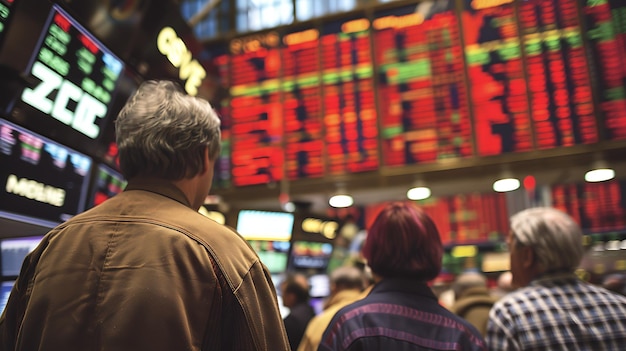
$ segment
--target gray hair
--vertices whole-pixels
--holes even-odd
[[[330,280],[337,288],[341,290],[346,289],[356,289],[363,290],[365,283],[365,276],[363,272],[358,268],[354,266],[341,266],[332,271],[330,275]]]
[[[581,262],[583,255],[582,230],[572,217],[561,211],[550,207],[540,207],[527,209],[516,214],[511,217],[511,233],[519,244],[532,247],[539,264],[539,268],[544,271],[574,271]]]
[[[457,298],[465,291],[470,288],[476,287],[480,287],[487,288],[487,280],[486,276],[478,272],[465,272],[459,275],[455,280],[453,286],[453,290]]]
[[[176,180],[192,177],[202,172],[204,165],[204,151],[208,147],[209,159],[213,160],[219,155],[221,142],[220,119],[207,100],[186,95],[180,86],[171,81],[145,81],[128,100],[115,121],[116,140],[118,147],[121,172],[127,180],[139,175],[148,175],[170,180]]]

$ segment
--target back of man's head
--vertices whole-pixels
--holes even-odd
[[[345,290],[363,290],[365,283],[365,278],[363,272],[359,268],[352,266],[341,266],[333,271],[330,276],[330,281],[333,288],[334,292]]]
[[[567,214],[554,208],[546,207],[538,207],[524,210],[511,217],[511,233],[518,245],[532,247],[537,261],[537,268],[542,272],[553,272],[562,271],[573,272],[578,266],[583,257],[582,231],[577,222]]]
[[[462,296],[465,291],[470,288],[478,287],[485,288],[487,287],[487,281],[486,277],[482,274],[478,272],[469,271],[461,274],[457,277],[454,283],[453,288],[456,298]]]
[[[115,123],[116,140],[119,153],[120,169],[125,178],[129,180],[137,176],[146,176],[172,180],[179,180],[192,177],[203,172],[207,166],[204,161],[205,152],[208,148],[209,160],[215,160],[219,153],[221,146],[220,118],[210,104],[204,99],[187,95],[178,83],[164,80],[158,81],[150,80],[142,83],[137,90],[128,100],[117,116]]]
[[[309,292],[309,286],[308,281],[305,275],[297,273],[299,274],[292,274],[288,275],[282,283],[282,294],[291,294],[295,297],[296,303],[300,303],[308,301],[310,297]]]

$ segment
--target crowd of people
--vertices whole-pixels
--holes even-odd
[[[220,120],[208,102],[187,95],[176,84],[165,81],[147,81],[130,98],[115,121],[121,171],[129,183],[124,192],[52,229],[25,260],[0,321],[0,349],[14,351],[37,350],[164,350],[526,350],[620,350],[626,346],[626,298],[620,293],[581,281],[574,273],[583,256],[582,233],[578,224],[564,212],[548,207],[528,208],[511,217],[508,244],[510,254],[512,291],[503,291],[496,298],[487,291],[484,278],[474,271],[460,276],[454,286],[455,302],[449,306],[443,305],[428,284],[441,273],[444,248],[435,222],[413,202],[389,203],[373,221],[361,250],[372,279],[350,266],[331,271],[331,293],[321,314],[316,315],[309,304],[307,277],[292,275],[279,285],[283,304],[292,311],[284,320],[279,311],[277,292],[269,272],[252,249],[238,233],[197,213],[211,187],[213,170],[220,148]]]
[[[403,202],[390,204],[380,213],[368,233],[362,252],[375,277],[375,284],[355,301],[338,310],[333,310],[326,328],[315,327],[319,342],[317,348],[308,341],[298,350],[569,350],[620,350],[626,347],[626,298],[623,294],[623,276],[609,275],[602,286],[584,282],[575,275],[583,256],[583,234],[578,224],[566,213],[550,207],[529,208],[513,215],[510,220],[511,231],[507,241],[510,256],[511,270],[500,275],[495,289],[488,286],[486,276],[479,271],[470,269],[456,277],[452,285],[453,300],[446,303],[436,297],[427,285],[440,272],[442,249],[437,229],[431,219],[415,205]]]

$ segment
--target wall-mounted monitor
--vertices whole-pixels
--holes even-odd
[[[111,118],[110,107],[113,101],[117,85],[124,68],[124,63],[88,31],[59,6],[53,5],[37,46],[34,51],[28,69],[29,78],[33,80],[33,85],[24,89],[15,106],[13,113],[16,119],[24,120],[24,124],[27,128],[65,144],[82,150],[92,148]]]
[[[0,189],[0,216],[11,219],[52,227],[83,211],[85,206],[92,161],[89,157],[7,121],[0,119]]]
[[[15,282],[13,281],[2,281],[0,287],[0,315],[4,310],[5,308],[7,303],[13,286]]]
[[[290,266],[296,269],[312,269],[325,271],[327,267],[333,251],[333,245],[330,243],[306,241],[294,241],[292,244],[292,248],[290,260]]]
[[[287,267],[288,255],[290,244],[288,241],[274,241],[252,240],[248,240],[249,243],[258,255],[261,261],[268,269],[271,274],[280,274],[285,272]]]
[[[330,295],[330,279],[328,275],[324,273],[320,274],[315,274],[310,276],[308,280],[309,280],[310,290],[310,297],[326,297]]]
[[[32,236],[30,237],[23,237],[7,238],[0,240],[1,271],[3,280],[7,278],[13,278],[18,276],[25,257],[37,247],[44,236]]]
[[[247,240],[285,241],[289,241],[292,235],[294,223],[294,216],[292,213],[255,210],[241,210],[238,214],[236,230]]]
[[[96,170],[97,174],[96,175],[91,193],[90,208],[98,205],[117,194],[123,191],[127,183],[124,177],[120,173],[105,165],[99,164]]]

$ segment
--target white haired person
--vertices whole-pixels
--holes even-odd
[[[119,114],[115,123],[121,171],[129,183],[122,193],[52,229],[33,252],[27,256],[0,321],[0,350],[69,350],[162,351],[185,350],[285,350],[289,347],[279,311],[276,293],[269,273],[250,246],[235,232],[198,213],[211,187],[215,163],[220,150],[220,120],[208,102],[185,94],[177,84],[167,81],[145,81],[129,99]]]
[[[486,340],[489,350],[521,350],[528,351],[560,350],[577,351],[623,350],[626,346],[626,297],[580,280],[574,273],[583,256],[582,235],[581,227],[568,215],[554,208],[541,207],[528,209],[514,215],[511,219],[511,231],[508,239],[513,285],[519,288],[500,299],[490,311]]]

